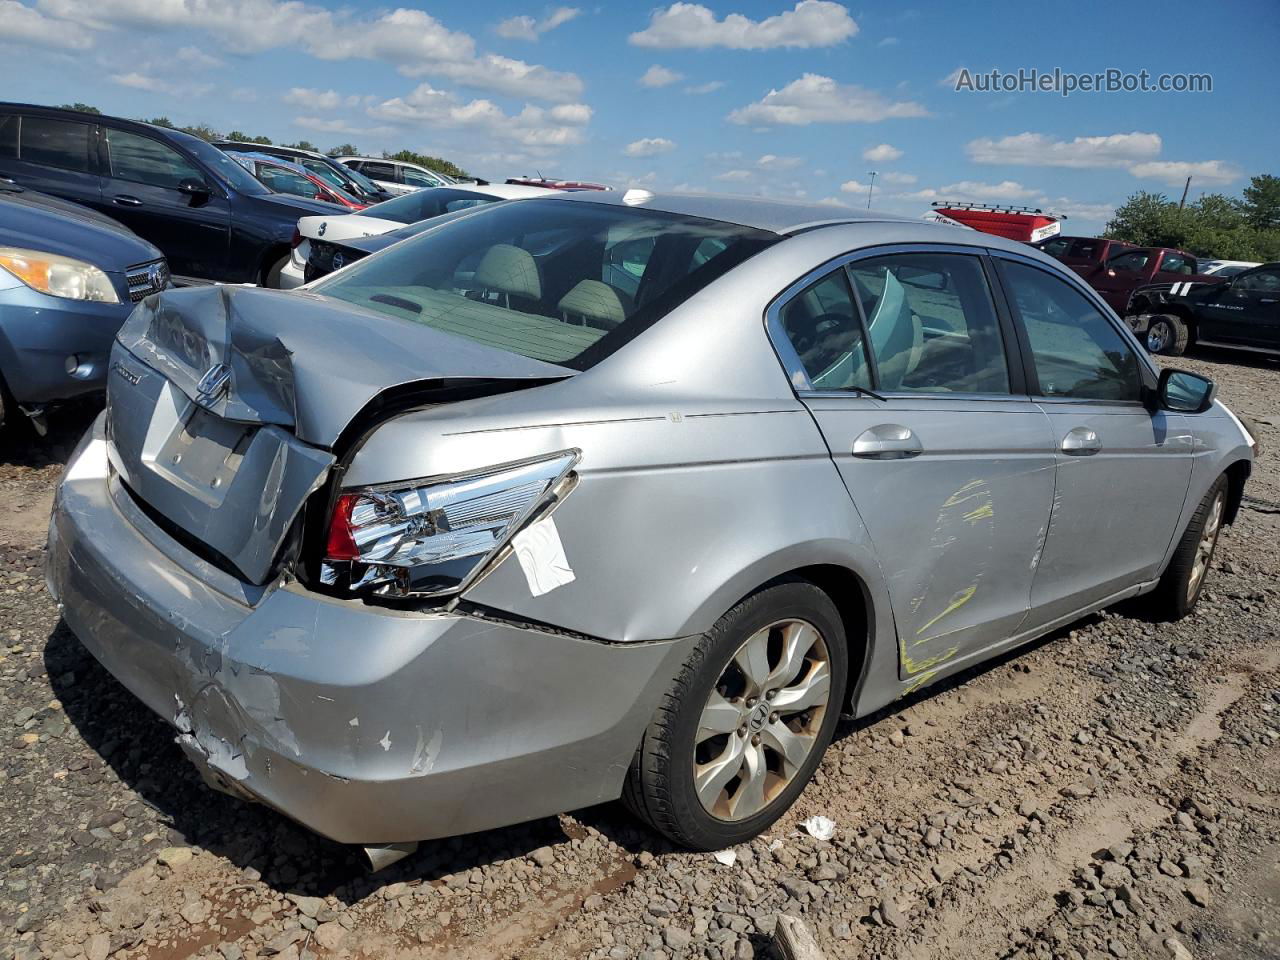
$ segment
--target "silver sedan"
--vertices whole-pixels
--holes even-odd
[[[538,817],[620,797],[641,817],[677,842],[709,850],[751,838],[786,812],[813,773],[842,712],[860,715],[1107,605],[1144,593],[1154,617],[1179,618],[1196,605],[1221,527],[1234,519],[1252,463],[1254,441],[1202,376],[1157,368],[1105,304],[1070,272],[1030,247],[953,227],[827,207],[634,192],[550,197],[471,210],[296,293],[219,286],[167,292],[144,300],[118,335],[107,407],[67,467],[50,529],[49,580],[69,626],[120,681],[174,726],[177,742],[215,787],[266,803],[332,839],[369,846],[381,863],[419,841]]]

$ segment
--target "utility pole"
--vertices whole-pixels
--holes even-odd
[[[867,208],[870,210],[875,179],[877,175],[877,171],[869,171],[868,174],[870,178],[870,182],[868,191]]]
[[[1187,197],[1191,180],[1191,176],[1188,176],[1185,183],[1183,193],[1179,205],[1180,212],[1184,207]]]

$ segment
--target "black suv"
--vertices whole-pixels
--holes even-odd
[[[97,209],[124,224],[164,252],[176,282],[217,281],[274,285],[275,275],[287,263],[298,218],[303,216],[334,213],[331,204],[273,193],[226,153],[196,137],[171,129],[129,120],[48,107],[0,102],[0,175],[21,185]]]
[[[324,154],[299,148],[240,141],[220,140],[213,145],[226,152],[241,153],[260,153],[276,157],[297,164],[312,174],[366,204],[375,204],[392,198],[393,194],[379,187],[364,175]]]

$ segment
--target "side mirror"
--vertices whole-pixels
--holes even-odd
[[[1159,407],[1173,412],[1199,414],[1204,412],[1210,408],[1216,395],[1216,384],[1210,379],[1191,372],[1167,368],[1160,373],[1157,391]]]
[[[184,179],[179,182],[177,188],[180,192],[193,197],[208,197],[211,192],[210,187],[204,181],[190,177]]]

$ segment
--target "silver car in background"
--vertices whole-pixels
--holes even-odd
[[[1146,593],[1155,615],[1175,619],[1195,606],[1222,525],[1233,521],[1252,462],[1254,440],[1199,375],[1158,369],[1104,303],[1072,273],[1030,247],[969,230],[820,206],[634,192],[563,195],[476,209],[296,293],[214,286],[149,296],[118,335],[107,406],[68,465],[50,526],[49,581],[68,625],[121,682],[175,727],[179,744],[216,787],[262,801],[334,840],[376,847],[480,830],[619,798],[666,836],[694,848],[715,849],[760,833],[792,804],[816,768],[841,712],[859,715],[1118,600]]]

